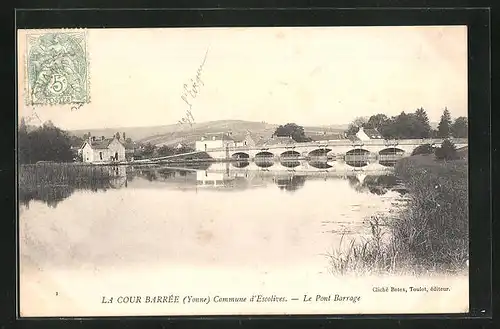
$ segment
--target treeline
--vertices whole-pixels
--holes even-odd
[[[369,118],[363,117],[356,118],[349,126],[346,132],[347,135],[355,135],[361,126],[366,129],[377,129],[383,138],[390,139],[405,139],[428,138],[447,138],[451,137],[460,138],[466,138],[468,135],[468,121],[466,117],[458,117],[453,121],[449,110],[445,107],[439,123],[437,129],[432,129],[426,112],[422,107],[413,113],[409,113],[401,112],[398,116],[389,117],[384,114],[379,114],[373,115]]]
[[[39,127],[27,126],[24,118],[21,118],[18,134],[18,160],[20,164],[32,164],[41,161],[64,162],[82,161],[80,156],[76,152],[82,145],[91,136],[90,132],[85,134],[81,137],[73,135],[57,127],[49,120]],[[126,147],[135,148],[135,144],[131,138],[127,138],[125,133],[116,132],[115,137],[123,143]]]
[[[192,152],[196,150],[191,147],[184,145],[180,147],[173,147],[165,145],[159,147],[150,143],[146,143],[148,144],[142,145],[136,154],[138,157],[149,158],[168,156],[173,155]]]
[[[71,162],[74,160],[74,154],[71,149],[72,143],[72,139],[68,133],[56,127],[49,121],[45,123],[40,127],[29,131],[23,118],[21,122],[18,133],[18,160],[20,164],[31,164],[40,161]]]

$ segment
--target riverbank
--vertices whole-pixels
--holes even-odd
[[[329,254],[332,272],[336,274],[345,274],[349,272],[390,274],[395,273],[415,274],[434,273],[458,273],[466,271],[469,251],[468,224],[468,175],[467,160],[436,161],[433,156],[418,155],[399,160],[395,168],[395,173],[403,182],[408,191],[408,203],[400,209],[396,218],[377,217],[370,220],[372,236],[368,241],[351,241],[347,250],[339,250],[334,254]]]

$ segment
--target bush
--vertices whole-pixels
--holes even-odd
[[[336,274],[361,274],[365,273],[388,274],[412,274],[453,272],[458,273],[466,270],[469,251],[468,246],[469,242],[468,229],[469,218],[468,213],[468,178],[467,161],[438,162],[431,157],[421,155],[400,160],[395,168],[396,174],[403,182],[408,191],[409,199],[394,219],[388,216],[379,217],[371,220],[372,236],[369,240],[356,243],[352,241],[346,250],[340,249],[329,255],[331,270]],[[387,232],[387,239],[382,238]]]
[[[447,140],[444,140],[440,148],[435,149],[435,155],[438,160],[454,160],[459,158],[455,146],[450,140],[446,139]]]
[[[424,145],[420,145],[416,148],[414,150],[411,155],[428,154],[432,154],[434,153],[434,149],[431,144],[422,144]]]

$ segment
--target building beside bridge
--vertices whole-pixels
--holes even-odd
[[[229,133],[209,133],[202,136],[200,140],[195,142],[195,151],[207,151],[213,149],[223,149],[227,147],[235,147],[235,140],[231,137]]]
[[[359,140],[364,141],[375,139],[383,139],[382,135],[378,131],[377,129],[365,129],[362,127],[361,126],[356,134],[356,136]]]

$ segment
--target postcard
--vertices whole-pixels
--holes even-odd
[[[17,34],[18,133],[17,137],[19,293],[20,317],[236,315],[392,314],[465,313],[469,310],[467,35],[467,26],[369,26],[355,27],[142,28],[20,29]]]

